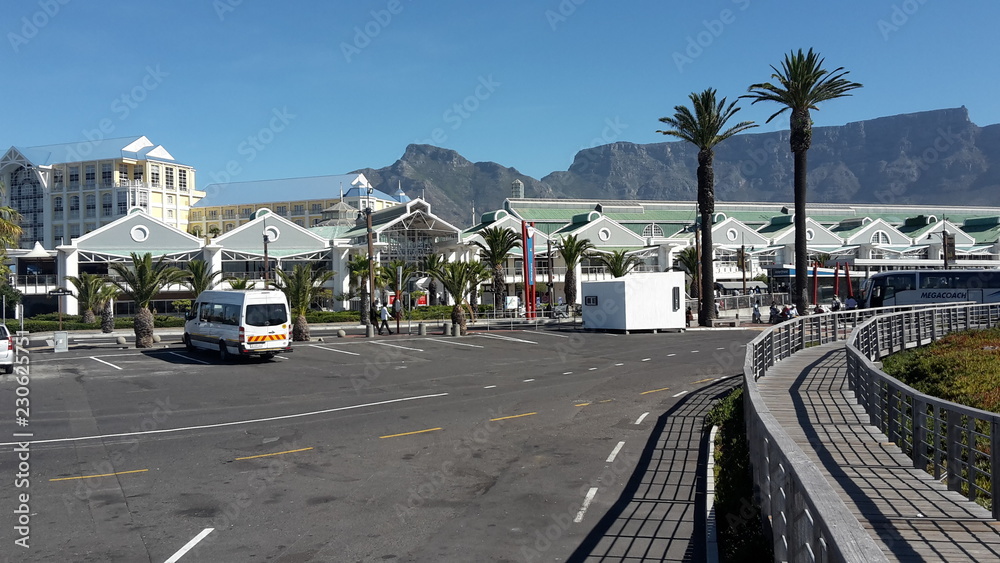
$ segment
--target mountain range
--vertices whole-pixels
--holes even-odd
[[[971,121],[965,107],[891,116],[814,129],[808,160],[809,203],[828,203],[935,205],[1000,205],[1000,125],[978,126]],[[612,200],[655,200],[696,201],[697,148],[688,142],[676,141],[645,144],[617,142],[579,151],[568,170],[552,172],[539,180],[494,162],[471,162],[453,150],[420,144],[409,145],[401,158],[387,168],[355,170],[363,174],[380,190],[393,194],[399,185],[411,197],[422,197],[431,203],[434,213],[458,227],[471,226],[481,213],[501,208],[515,178],[523,181],[527,198],[578,198]],[[717,145],[714,162],[717,201],[793,202],[793,165],[787,131],[740,134]]]

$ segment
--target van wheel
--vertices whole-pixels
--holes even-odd
[[[191,340],[190,335],[185,333],[183,339],[184,344],[188,352],[194,352],[195,348]]]
[[[219,357],[222,362],[227,362],[232,358],[228,350],[228,347],[225,341],[219,341]]]

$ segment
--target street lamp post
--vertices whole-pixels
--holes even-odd
[[[373,240],[374,236],[372,222],[372,212],[371,201],[373,190],[370,184],[367,187],[367,196],[365,209],[367,232],[367,243],[369,274],[369,324],[376,322],[370,315],[375,306],[375,279],[374,274],[375,270],[374,265],[374,251]]]
[[[940,235],[942,238],[943,269],[947,270],[949,267],[950,259],[953,259],[954,255],[954,235],[949,234],[944,227],[941,232],[935,232],[929,233],[927,238],[930,239],[934,235]]]

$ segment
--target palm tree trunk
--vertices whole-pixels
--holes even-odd
[[[712,242],[712,232],[714,208],[714,172],[712,166],[714,154],[710,149],[701,149],[698,155],[699,166],[697,170],[698,184],[698,203],[701,220],[701,260],[702,266],[699,317],[699,326],[711,326],[711,319],[715,317],[714,292],[714,268],[712,256],[713,247]]]
[[[136,348],[147,348],[152,347],[153,343],[154,323],[154,318],[152,312],[147,308],[140,308],[136,313],[134,319],[134,331],[136,338]]]
[[[293,326],[292,336],[293,341],[306,341],[310,340],[310,331],[308,323],[304,315],[298,315],[295,319]]]
[[[88,324],[96,322],[96,318],[94,313],[92,309],[86,308],[83,312],[81,322]]]
[[[112,302],[113,301],[109,300],[102,311],[101,318],[101,327],[102,333],[113,333],[115,325],[114,320],[114,312]]]
[[[505,281],[505,272],[502,264],[499,264],[494,267],[493,274],[494,306],[496,310],[504,310],[506,303],[507,289]]]
[[[571,310],[574,310],[574,306],[576,301],[576,268],[575,267],[567,267],[564,279],[564,292],[566,299],[566,303]]]
[[[371,310],[370,300],[367,289],[367,282],[365,282],[364,289],[361,290],[360,297],[361,301],[359,310],[361,323],[365,325],[370,325],[373,321],[370,317],[370,308]]]
[[[794,221],[795,233],[794,237],[795,253],[795,286],[792,298],[800,312],[805,312],[809,301],[808,290],[808,255],[806,231],[807,171],[807,152],[811,145],[811,120],[808,109],[793,110],[790,119],[790,147],[794,157]]]
[[[429,306],[437,306],[439,303],[438,288],[436,280],[432,277],[428,285],[429,301]]]
[[[467,327],[466,320],[461,303],[457,302],[452,308],[451,317],[452,323],[459,326],[461,335],[467,335]]]

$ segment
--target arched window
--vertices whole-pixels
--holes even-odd
[[[890,240],[886,232],[881,230],[879,230],[873,233],[870,240],[871,244],[889,244]]]
[[[79,196],[71,196],[69,200],[69,219],[79,219],[80,204],[80,200]]]
[[[642,232],[642,237],[663,237],[663,232],[661,227],[655,224],[652,224],[645,226]]]
[[[85,198],[85,212],[87,218],[92,218],[96,217],[96,196],[93,194],[88,194]]]

